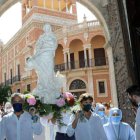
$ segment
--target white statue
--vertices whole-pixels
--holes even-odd
[[[35,69],[36,72],[38,77],[37,86],[34,90],[33,93],[37,95],[42,99],[43,99],[44,103],[53,104],[55,104],[56,98],[60,96],[60,91],[63,85],[63,77],[58,75],[56,77],[54,70],[54,61],[55,51],[57,47],[58,46],[56,37],[54,33],[52,32],[51,27],[49,24],[46,24],[43,29],[44,31],[44,33],[40,36],[35,45],[35,52],[33,56],[27,61],[27,68],[31,70],[34,69]]]

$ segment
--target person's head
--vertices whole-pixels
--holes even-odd
[[[120,109],[116,108],[112,108],[109,113],[109,116],[111,123],[117,125],[115,124],[119,124],[122,118],[122,111]]]
[[[24,109],[22,107],[24,103],[24,95],[20,93],[13,93],[11,96],[11,102],[15,113],[16,112],[20,112]]]
[[[5,112],[9,113],[12,112],[13,112],[13,108],[11,103],[10,102],[6,102],[5,107]]]
[[[131,102],[133,106],[138,106],[138,103],[140,103],[140,87],[136,85],[133,85],[129,87],[126,91],[128,94],[129,99]]]
[[[80,105],[82,109],[82,110],[87,112],[91,110],[93,99],[93,98],[89,93],[85,93],[81,95],[80,95],[79,99]]]
[[[100,103],[97,103],[95,109],[95,113],[99,115],[100,117],[104,117],[105,115],[105,106]]]

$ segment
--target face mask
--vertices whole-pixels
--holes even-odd
[[[22,107],[22,103],[14,103],[13,106],[14,112],[21,112],[23,110]]]
[[[134,107],[138,107],[138,105],[135,100],[131,99],[129,99],[131,103]]]
[[[98,115],[101,117],[103,117],[105,114],[105,112],[103,111],[98,111]]]
[[[112,116],[111,119],[113,124],[119,124],[121,119],[121,117],[119,116]]]
[[[91,110],[91,104],[87,104],[83,106],[83,110],[87,112]]]

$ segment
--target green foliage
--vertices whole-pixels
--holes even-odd
[[[27,94],[31,92],[27,91],[26,89],[23,93],[23,94]]]
[[[0,85],[0,104],[6,103],[8,100],[12,93],[11,87],[9,86],[4,86]]]

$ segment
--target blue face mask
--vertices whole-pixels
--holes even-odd
[[[116,124],[120,123],[121,119],[121,117],[119,116],[113,116],[111,117],[112,123],[116,123]]]
[[[23,110],[22,105],[22,103],[14,103],[13,106],[14,112],[21,112]]]
[[[91,110],[92,105],[90,104],[86,104],[84,105],[83,106],[83,110],[87,112]]]
[[[98,115],[101,117],[105,116],[105,112],[103,111],[98,111]]]

